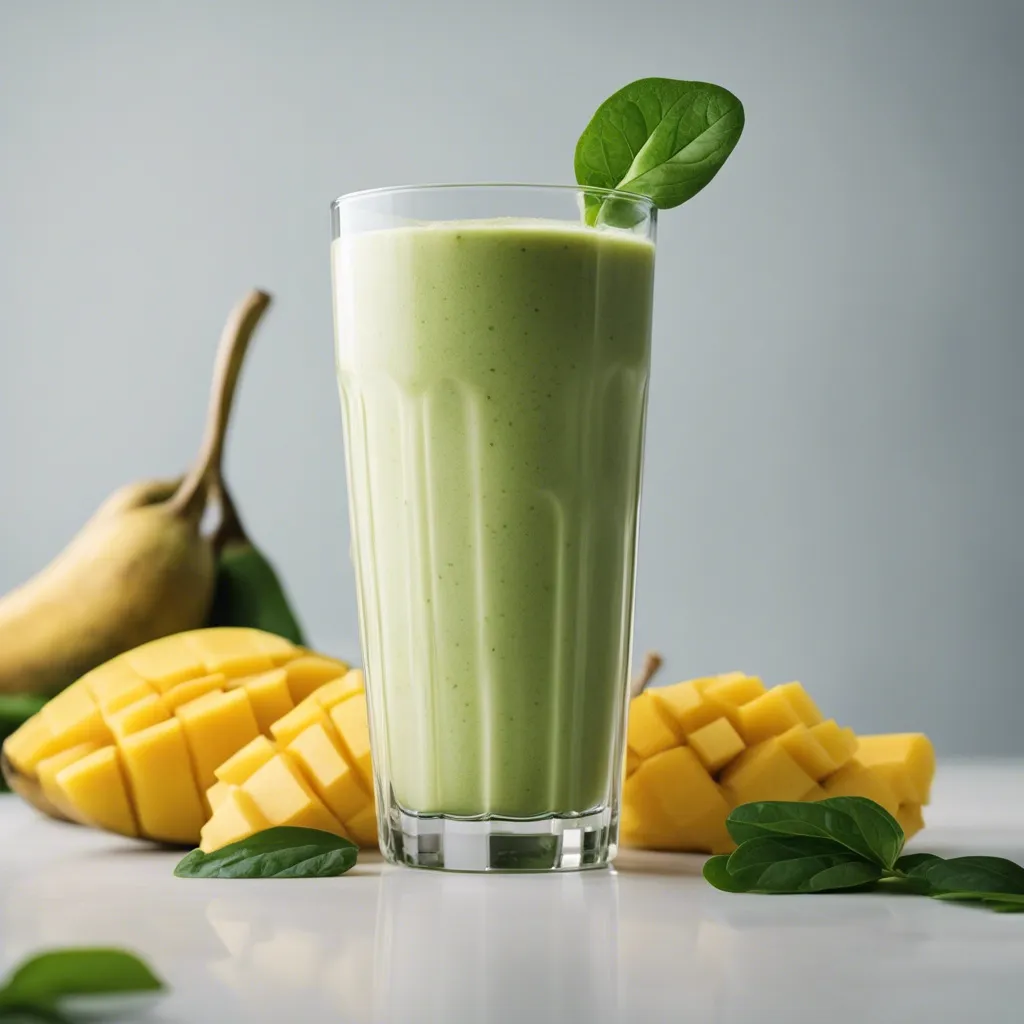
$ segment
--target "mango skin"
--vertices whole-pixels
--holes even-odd
[[[935,766],[934,748],[924,734],[892,734],[859,738],[830,719],[825,719],[799,682],[791,682],[767,690],[759,679],[736,671],[649,690],[634,698],[630,707],[619,842],[624,846],[698,853],[727,853],[736,848],[724,825],[730,809],[742,803],[764,800],[809,801],[842,795],[864,796],[878,802],[897,818],[909,838],[925,826],[921,807],[928,802]]]
[[[277,751],[271,712],[294,717],[296,705],[314,704],[329,724],[340,759],[350,745],[362,753],[366,724],[349,714],[351,737],[340,736],[326,715],[347,699],[363,699],[362,675],[341,662],[296,646],[275,635],[247,628],[217,627],[163,637],[125,653],[81,677],[7,738],[0,753],[0,768],[14,792],[51,817],[169,844],[196,845],[214,812],[210,800],[219,767],[244,747],[260,739]],[[365,839],[375,812],[372,785],[362,773],[366,765],[361,756],[334,773],[352,772],[341,811],[355,822],[354,831]],[[263,809],[225,783],[213,796],[235,815],[231,826],[236,833],[248,824],[263,826],[269,820]],[[319,780],[303,776],[300,760],[294,763],[295,785],[310,795],[304,819],[347,836],[346,825],[324,806],[314,791]],[[40,779],[35,768],[42,763],[46,779]]]

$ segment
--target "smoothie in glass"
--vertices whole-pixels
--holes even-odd
[[[649,367],[654,245],[648,234],[542,219],[500,218],[419,222],[348,233],[342,228],[332,250],[338,369],[346,442],[351,520],[382,836],[399,813],[405,817],[516,820],[606,813],[613,842],[631,642],[635,545]]]

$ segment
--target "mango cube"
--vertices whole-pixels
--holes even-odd
[[[706,701],[694,681],[655,688],[645,691],[652,701],[657,703],[667,719],[672,722],[680,733],[685,736],[711,723],[722,715],[721,709],[716,705]],[[635,703],[635,699],[631,704],[630,715],[632,715],[632,707]]]
[[[781,694],[787,699],[802,723],[809,727],[816,725],[823,721],[823,716],[815,703],[799,682],[789,682],[773,688],[773,690]]]
[[[139,676],[123,658],[116,658],[85,675],[81,681],[83,689],[88,690],[103,711],[112,712],[137,701],[154,692],[154,688]]]
[[[205,818],[203,805],[193,777],[192,763],[181,722],[176,717],[120,739],[121,752],[141,831],[152,838],[173,843],[194,843]],[[72,765],[67,771],[73,771],[76,766]]]
[[[373,792],[374,785],[369,734],[367,704],[364,694],[358,694],[333,707],[330,712],[330,717],[341,740],[343,752],[350,764],[358,770],[369,792]]]
[[[902,803],[922,805],[929,802],[931,782],[935,772],[936,765],[934,749],[929,739],[922,734],[890,734],[860,736],[856,752],[857,761],[880,772]]]
[[[281,752],[259,769],[242,785],[242,791],[248,795],[265,818],[274,826],[284,825],[315,828],[346,836],[345,829],[324,806],[303,777],[288,754]]]
[[[780,692],[780,688],[773,688],[760,696],[738,708],[738,730],[747,744],[751,746],[781,734],[800,722],[800,718],[785,694]]]
[[[678,745],[679,738],[674,730],[670,727],[652,695],[645,692],[632,699],[629,710],[627,740],[629,748],[642,758],[648,758]]]
[[[69,688],[47,703],[38,714],[49,730],[51,738],[37,753],[38,760],[83,743],[92,742],[101,747],[112,742],[111,733],[98,706],[85,689]]]
[[[360,812],[346,823],[346,828],[352,841],[363,847],[376,847],[378,840],[378,831],[375,805],[371,800]]]
[[[252,643],[249,630],[231,627],[224,627],[195,631],[186,635],[185,639],[203,663],[208,673],[222,673],[228,676],[250,675],[271,670],[276,666],[268,654]]]
[[[214,673],[194,680],[179,684],[163,694],[162,700],[169,713],[173,713],[179,707],[209,693],[221,690],[225,687],[227,680],[223,673]]]
[[[3,752],[11,763],[19,772],[30,773],[40,761],[60,752],[60,746],[41,715],[35,715],[21,726],[4,741]],[[64,746],[64,750],[68,748],[69,744]]]
[[[316,723],[308,728],[289,744],[287,748],[322,801],[339,820],[346,824],[370,803],[370,792],[364,784],[357,769],[344,758],[321,723]]]
[[[275,745],[264,736],[258,736],[242,747],[234,754],[215,769],[214,775],[221,782],[240,786],[259,768],[273,758],[277,752]]]
[[[801,768],[814,780],[818,781],[837,770],[839,766],[830,756],[826,749],[805,724],[801,723],[792,727],[778,737],[780,743]]]
[[[156,693],[152,693],[118,711],[106,714],[105,718],[110,731],[117,740],[151,726],[167,720],[170,716],[160,697]]]
[[[219,781],[205,791],[205,797],[206,803],[211,812],[215,812],[217,808],[224,800],[234,787],[230,784]]]
[[[126,787],[117,746],[109,745],[96,750],[75,761],[57,773],[55,781],[64,799],[74,807],[78,818],[90,824],[127,836],[138,836],[138,827]]]
[[[343,676],[324,684],[312,694],[312,699],[322,707],[327,710],[356,694],[364,691],[364,682],[362,670],[355,669],[348,672]]]
[[[287,681],[287,674],[285,668],[277,668],[265,673],[246,678],[242,686],[247,694],[260,731],[264,733],[269,732],[271,725],[290,711],[294,707]]]
[[[274,738],[281,747],[285,747],[310,726],[318,723],[324,725],[330,735],[334,728],[326,711],[312,698],[307,698],[276,722],[272,724],[270,730]]]
[[[87,742],[63,751],[39,762],[36,766],[36,774],[45,796],[54,807],[73,820],[77,817],[73,809],[64,796],[56,781],[57,774],[66,767],[99,748],[95,742]]]
[[[349,667],[345,663],[319,655],[307,655],[291,661],[286,665],[288,683],[293,701],[297,705],[317,690],[322,685],[347,674]]]
[[[251,798],[242,790],[232,786],[218,802],[211,818],[201,829],[200,849],[206,854],[232,843],[242,840],[269,827],[269,823]]]
[[[840,767],[847,763],[853,756],[858,744],[858,740],[852,729],[839,727],[833,718],[809,727],[809,732],[824,748],[830,758]]]
[[[829,797],[850,796],[858,796],[873,800],[895,817],[900,801],[885,778],[885,772],[865,766],[855,757],[834,773],[826,778],[822,784]]]
[[[126,664],[142,678],[152,684],[160,693],[164,693],[176,685],[209,674],[201,658],[189,644],[183,642],[183,636],[173,635],[152,641],[122,655]]]
[[[921,807],[915,804],[902,804],[898,807],[895,817],[902,828],[907,839],[909,839],[924,828],[924,822]]]
[[[724,821],[729,809],[728,803],[693,751],[686,747],[678,746],[648,758],[626,782],[631,804],[640,811],[638,816],[646,833],[648,821],[653,825],[652,838],[660,845],[678,845],[680,830],[713,814],[720,814]]]
[[[696,754],[708,772],[714,774],[745,750],[745,744],[734,727],[728,719],[723,717],[691,733],[688,738],[688,745]]]
[[[204,791],[216,782],[215,770],[235,752],[259,735],[259,728],[245,690],[233,690],[225,692],[213,692],[177,708],[175,713],[182,725],[192,754],[197,783]]]
[[[735,804],[766,800],[791,801],[802,800],[813,788],[816,782],[797,763],[777,739],[773,737],[745,751],[723,771],[720,780]]]
[[[740,673],[730,673],[714,679],[703,688],[704,697],[724,708],[734,709],[751,702],[767,692],[763,683],[758,677],[750,677]]]

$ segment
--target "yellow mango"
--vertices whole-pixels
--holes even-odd
[[[838,768],[847,763],[853,756],[857,748],[858,740],[852,729],[839,727],[835,721],[830,719],[810,727],[808,731],[823,747],[828,755]]]
[[[60,748],[48,749],[56,746],[53,735],[44,720],[37,714],[28,720],[6,739],[3,745],[3,752],[9,761],[18,772],[27,775],[33,772],[36,765],[42,760],[60,752]],[[74,744],[66,744],[62,749],[67,749]]]
[[[737,709],[738,731],[746,743],[751,746],[777,736],[801,722],[800,718],[785,694],[777,686]]]
[[[839,766],[830,756],[826,749],[805,724],[801,723],[793,726],[778,737],[780,743],[801,768],[816,782],[837,770]]]
[[[636,770],[642,762],[641,758],[631,750],[627,748],[625,758],[625,770],[627,776]]]
[[[709,724],[722,716],[722,711],[718,706],[705,700],[696,684],[696,680],[647,690],[646,694],[660,707],[669,721],[673,722],[682,735],[687,735]],[[631,704],[630,714],[632,715],[632,708],[638,698],[634,698]]]
[[[198,785],[204,791],[216,782],[215,769],[234,753],[259,735],[259,728],[245,689],[224,692],[212,692],[177,708],[175,714],[182,725],[192,757]]]
[[[372,792],[374,787],[366,700],[364,694],[360,693],[333,707],[330,711],[330,717],[341,741],[343,753],[350,764],[358,770],[368,791]]]
[[[936,765],[934,748],[927,737],[919,734],[860,735],[856,753],[857,760],[866,766],[880,771],[902,803],[922,805],[929,802],[931,783],[934,776]]]
[[[318,655],[307,655],[289,662],[286,667],[289,687],[293,701],[297,705],[326,683],[346,675],[349,669],[348,665],[334,659]]]
[[[294,707],[287,681],[287,674],[285,668],[277,668],[265,673],[246,678],[241,684],[247,694],[260,731],[264,733],[268,732],[272,724],[290,711]]]
[[[333,730],[333,726],[326,711],[310,697],[297,704],[293,710],[271,725],[270,731],[280,747],[285,747],[310,726],[318,723],[323,725],[330,735]]]
[[[232,677],[248,675],[269,671],[276,666],[267,652],[246,642],[239,642],[240,636],[245,636],[246,631],[237,631],[233,627],[196,631],[187,635],[188,642],[202,661],[208,673],[221,673]]]
[[[822,785],[829,797],[850,796],[866,797],[879,804],[891,814],[895,815],[899,807],[899,800],[885,779],[885,772],[863,765],[856,757],[822,781]]]
[[[215,777],[221,782],[240,786],[260,767],[272,758],[277,752],[275,745],[264,736],[258,736],[242,747],[214,770]]]
[[[186,640],[188,633],[165,637],[152,641],[122,655],[120,659],[143,679],[150,683],[162,694],[178,684],[209,675],[203,659]]]
[[[765,694],[766,690],[762,681],[756,677],[750,677],[740,673],[731,673],[719,677],[706,684],[702,692],[705,698],[725,708],[734,709],[746,704]]]
[[[63,751],[39,762],[36,766],[36,774],[45,796],[56,808],[70,818],[75,818],[74,810],[65,798],[56,781],[57,774],[64,768],[97,749],[98,745],[94,742],[87,742]]]
[[[921,807],[916,804],[901,804],[897,809],[895,816],[908,839],[924,828],[924,821]]]
[[[326,711],[352,696],[364,691],[364,682],[362,670],[352,669],[343,676],[326,683],[312,693],[310,697]]]
[[[347,833],[339,821],[327,810],[305,780],[289,754],[282,751],[257,770],[241,787],[271,825],[317,828],[343,836]]]
[[[205,817],[203,805],[193,777],[192,765],[183,727],[178,718],[172,719],[120,739],[120,747],[140,830],[149,837],[170,843],[193,843],[198,835]]]
[[[658,817],[674,830],[701,820],[713,813],[720,813],[723,819],[728,812],[729,806],[720,789],[711,778],[693,751],[686,747],[676,747],[646,760],[629,780],[635,790],[646,790],[650,795],[647,799],[655,804],[660,811]]]
[[[745,744],[734,727],[728,719],[723,717],[691,733],[688,738],[688,745],[696,754],[707,771],[714,774],[739,755],[745,748]]]
[[[231,843],[245,839],[258,832],[270,827],[270,823],[261,812],[249,795],[237,787],[228,787],[221,800],[219,799],[212,816],[201,829],[200,848],[204,853],[209,853]]]
[[[98,706],[86,689],[69,688],[45,705],[38,713],[50,732],[51,740],[38,752],[39,760],[83,743],[92,742],[99,746],[109,744],[113,738]]]
[[[169,713],[174,713],[178,707],[195,700],[209,693],[224,689],[228,678],[222,673],[214,673],[193,680],[179,684],[162,695],[162,700]]]
[[[734,804],[766,800],[802,800],[813,788],[816,782],[797,763],[775,737],[749,748],[721,772],[720,780]]]
[[[643,693],[632,700],[629,710],[627,737],[628,746],[641,758],[647,758],[678,745],[679,738],[674,730],[669,726],[651,693]]]
[[[363,847],[378,847],[378,831],[375,805],[372,799],[360,812],[346,823],[346,828],[352,841]]]
[[[121,658],[117,658],[90,671],[72,688],[81,688],[86,690],[103,710],[114,711],[128,703],[132,703],[155,691]]]
[[[347,761],[321,724],[317,723],[308,728],[287,746],[287,751],[291,754],[318,796],[331,812],[341,821],[346,824],[371,802],[369,792],[361,780],[358,770]]]
[[[235,787],[228,783],[219,781],[205,791],[205,801],[207,806],[211,812],[215,812],[224,799]]]
[[[96,750],[75,761],[57,773],[55,781],[63,800],[73,806],[78,817],[84,822],[127,836],[137,836],[139,830],[125,783],[117,747],[110,745]]]
[[[816,725],[823,721],[823,716],[815,703],[799,682],[789,682],[773,688],[773,691],[780,693],[786,698],[798,716],[801,722],[808,727]]]
[[[105,714],[106,722],[114,738],[121,740],[126,736],[167,720],[170,716],[159,695],[152,693],[116,712]]]

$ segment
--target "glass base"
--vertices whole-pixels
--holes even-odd
[[[486,818],[466,818],[411,813],[393,803],[382,820],[381,850],[390,862],[411,867],[464,872],[535,872],[582,870],[606,866],[614,857],[617,850],[617,826],[608,807],[582,815],[548,816],[528,819]]]

